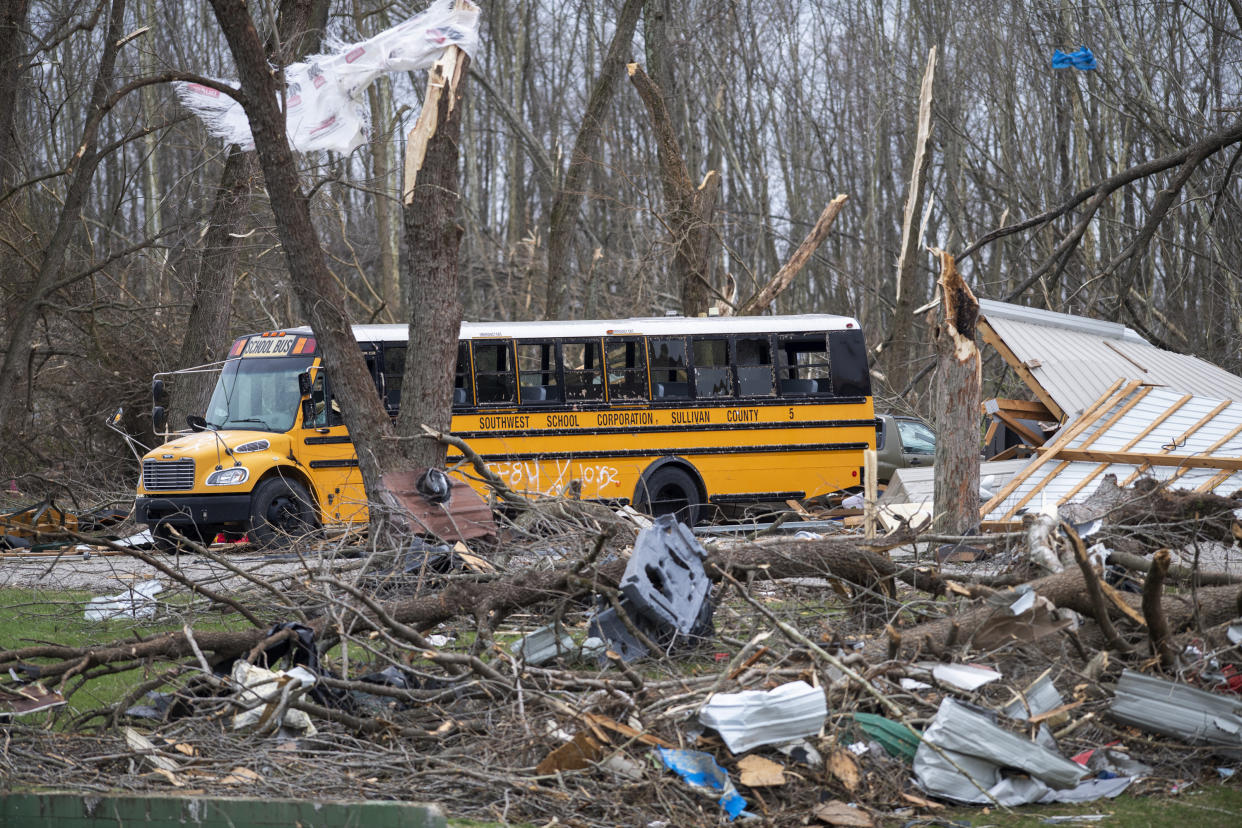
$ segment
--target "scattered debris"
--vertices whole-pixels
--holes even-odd
[[[991,682],[999,680],[1002,676],[998,671],[977,665],[965,664],[937,664],[922,662],[918,666],[929,669],[933,677],[938,683],[966,691],[972,692]]]
[[[450,543],[472,540],[496,535],[498,530],[491,509],[483,498],[464,482],[448,476],[437,469],[417,468],[409,470],[389,473],[383,477],[383,484],[396,498],[405,511],[415,533],[423,533]]]
[[[61,694],[47,689],[39,683],[34,683],[0,689],[0,720],[8,719],[65,705],[66,701]]]
[[[541,665],[575,650],[573,639],[565,633],[557,634],[558,625],[549,625],[538,629],[512,644],[509,651],[521,657],[528,665]]]
[[[304,667],[295,667],[288,671],[271,671],[240,660],[234,663],[231,679],[238,688],[235,703],[243,709],[234,715],[232,725],[235,730],[256,727],[263,733],[282,727],[301,735],[313,736],[317,731],[307,712],[290,708],[289,704],[317,683],[317,678]]]
[[[747,691],[713,696],[699,712],[699,722],[718,731],[732,753],[742,753],[760,745],[782,743],[817,734],[823,726],[827,713],[827,705],[823,690],[801,681],[787,683],[769,691]]]
[[[86,605],[85,619],[89,621],[101,621],[119,617],[128,617],[134,619],[146,619],[154,617],[156,609],[155,595],[162,592],[164,588],[160,581],[152,579],[141,582],[126,591],[115,595],[92,598]]]
[[[719,797],[716,801],[725,811],[731,820],[744,813],[746,802],[738,793],[724,768],[719,765],[711,755],[700,751],[677,749],[656,748],[658,754],[665,765],[693,787],[710,791],[713,798]]]
[[[1119,795],[1131,782],[1131,778],[1086,779],[1087,769],[1065,758],[1055,751],[1002,729],[987,715],[951,698],[944,698],[934,720],[925,732],[914,761],[914,772],[923,789],[934,796],[959,802],[1008,806],[1038,802],[1082,802]]]
[[[589,634],[604,641],[626,663],[651,653],[649,642],[661,648],[670,648],[678,644],[691,644],[712,636],[710,583],[703,565],[706,553],[691,531],[670,515],[662,515],[637,535],[630,559],[620,582],[620,598],[616,607],[608,607],[596,613],[590,621]]]
[[[1242,708],[1237,699],[1214,694],[1185,685],[1126,669],[1118,682],[1110,710],[1112,717],[1123,723],[1197,744],[1208,744],[1233,748],[1242,747]]]

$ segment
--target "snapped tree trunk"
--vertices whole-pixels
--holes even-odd
[[[931,323],[931,336],[938,358],[933,409],[937,412],[933,530],[939,533],[959,535],[974,532],[979,527],[979,445],[978,422],[981,385],[981,361],[975,338],[979,310],[978,301],[957,270],[953,257],[945,251],[934,251],[940,258],[941,317]]]
[[[252,187],[260,168],[253,152],[244,152],[233,145],[223,168],[201,248],[196,259],[194,294],[184,336],[175,367],[187,368],[219,360],[229,343],[231,310],[245,220],[250,208]],[[282,0],[276,23],[276,31],[267,44],[267,54],[282,65],[297,61],[319,48],[330,0]],[[188,414],[201,414],[206,409],[215,380],[214,372],[180,374],[171,390],[169,421],[172,428],[180,427]]]
[[[399,463],[395,430],[379,398],[347,316],[343,291],[328,269],[310,213],[309,199],[301,187],[295,160],[288,142],[275,79],[245,0],[212,0],[212,5],[236,63],[241,90],[239,97],[247,114],[294,291],[319,345],[356,452],[365,488],[371,501],[385,500],[381,477]],[[378,509],[372,511],[373,524],[383,519]]]
[[[421,423],[443,432],[450,431],[452,397],[462,310],[458,281],[458,250],[462,231],[457,222],[457,207],[460,199],[458,173],[459,142],[463,109],[461,102],[470,57],[456,47],[450,47],[430,71],[422,112],[407,141],[406,181],[403,186],[409,292],[409,338],[402,386],[398,432],[407,439],[421,434]],[[405,440],[402,452],[413,466],[444,466],[445,446],[437,441],[425,439]]]
[[[603,121],[631,45],[644,0],[626,0],[619,16],[612,40],[589,98],[570,157],[569,165],[552,206],[549,222],[547,260],[547,285],[544,314],[547,319],[562,316],[571,238],[583,197],[594,154],[603,130]]]
[[[936,48],[932,46],[921,85],[916,142],[908,193],[904,211],[901,247],[896,276],[896,298],[890,331],[882,349],[884,372],[890,387],[897,393],[904,389],[912,373],[911,362],[917,337],[914,310],[915,273],[922,229],[921,219],[924,200],[924,180],[931,161],[931,113],[933,86],[936,63]]]

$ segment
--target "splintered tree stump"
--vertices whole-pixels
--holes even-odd
[[[957,535],[972,533],[979,528],[979,447],[978,418],[981,383],[981,360],[975,340],[979,310],[978,301],[957,270],[953,257],[945,251],[935,251],[940,258],[941,318],[932,320],[931,337],[938,356],[933,408],[936,412],[937,435],[935,457],[934,514],[933,527],[937,533]]]

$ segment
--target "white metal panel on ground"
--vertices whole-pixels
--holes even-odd
[[[1062,410],[1071,418],[1083,411],[1118,379],[1137,379],[1149,384],[1198,395],[1242,401],[1242,378],[1197,357],[1166,351],[1152,345],[1132,330],[1119,324],[980,299],[981,314],[1003,342],[1030,371],[1033,377]]]
[[[1203,486],[1207,490],[1228,495],[1242,486],[1242,472],[1236,471],[1223,478],[1221,467],[1188,467],[1178,464],[1178,457],[1199,462],[1213,457],[1236,462],[1242,455],[1242,403],[1199,396],[1184,400],[1185,394],[1162,388],[1138,388],[1127,394],[1115,393],[1112,400],[1083,430],[1055,451],[1087,450],[1111,453],[1124,452],[1151,456],[1164,463],[1143,468],[1142,475],[1160,481],[1172,480],[1171,488],[1192,490]],[[1038,512],[1047,507],[1088,497],[1106,475],[1114,475],[1119,485],[1132,483],[1140,467],[1132,462],[1049,458],[1023,478],[1026,469],[1039,461],[1038,455],[1013,476],[1022,481],[985,515],[984,520],[1003,520],[1024,501],[1024,511]],[[1072,419],[1064,428],[1073,430],[1076,421]],[[1160,425],[1144,434],[1155,421]]]

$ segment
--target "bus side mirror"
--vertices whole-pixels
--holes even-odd
[[[304,371],[306,372],[299,373],[297,377],[299,390],[302,397],[308,396],[312,390],[312,382],[309,371]]]
[[[157,433],[163,432],[167,424],[167,412],[164,406],[157,405],[153,407],[152,416],[153,430]]]
[[[309,427],[314,418],[314,404],[312,400],[308,399],[303,399],[301,403],[301,411],[304,425]]]
[[[163,406],[166,402],[166,388],[163,380],[158,378],[152,380],[152,397],[154,406]]]

